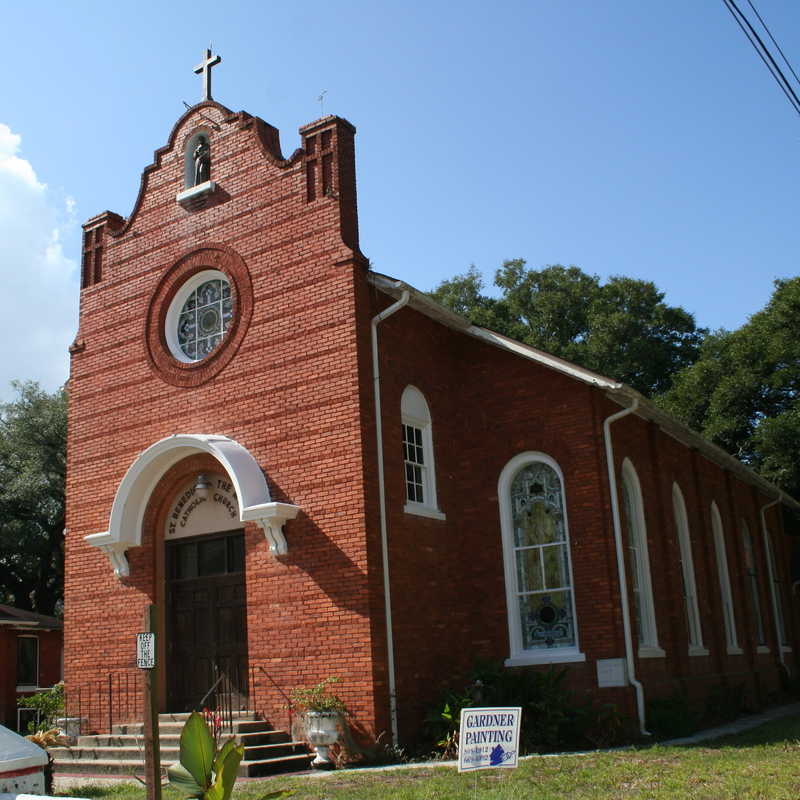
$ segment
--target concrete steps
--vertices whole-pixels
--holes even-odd
[[[73,746],[50,749],[56,775],[144,775],[144,743],[142,722],[113,725],[111,734],[81,735]],[[240,777],[253,777],[308,769],[313,755],[303,742],[293,741],[287,731],[271,729],[268,725],[251,714],[243,712],[241,716],[233,721],[233,736],[237,743],[245,746],[245,753],[238,771]],[[162,768],[178,761],[180,732],[189,714],[181,714],[163,714],[159,716],[159,736]]]

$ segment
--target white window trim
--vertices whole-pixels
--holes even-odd
[[[661,658],[666,657],[666,651],[659,646],[640,645],[638,649],[637,654],[640,659]]]
[[[765,527],[763,534],[767,567],[767,575],[770,586],[770,593],[776,630],[779,639],[778,644],[781,651],[788,646],[788,637],[785,610],[779,590],[779,583],[776,564],[774,557],[773,544],[769,532]]]
[[[401,423],[420,429],[422,433],[422,440],[424,465],[423,476],[423,496],[427,499],[422,503],[406,499],[403,510],[407,513],[438,520],[446,520],[446,515],[439,509],[436,487],[436,477],[432,427],[432,422],[428,405],[424,395],[417,387],[410,385],[405,388],[401,401]],[[427,412],[427,418],[409,413],[404,410],[410,392],[416,393],[422,401]],[[404,494],[407,499],[407,492],[404,460],[403,481]]]
[[[40,644],[39,637],[34,635],[17,635],[17,642],[21,639],[31,639],[36,641],[36,661],[35,672],[36,682],[33,684],[16,684],[16,692],[26,692],[36,690],[38,687],[40,671]],[[18,660],[18,652],[15,655]]]
[[[686,508],[683,494],[677,483],[673,483],[672,493],[673,503],[673,512],[679,545],[684,583],[686,606],[685,610],[689,637],[689,656],[708,655],[708,651],[703,644],[703,635],[698,603],[690,533]]]
[[[756,642],[756,653],[769,653],[770,649],[766,643],[766,629],[764,625],[764,617],[761,605],[760,586],[755,551],[749,527],[744,519],[740,519],[740,533],[742,540],[746,583],[750,601],[750,605],[754,614],[754,619]],[[752,562],[752,576],[749,571],[747,561],[748,553]],[[761,631],[762,641],[758,639],[759,627]]]
[[[717,571],[720,588],[723,618],[726,641],[726,649],[728,654],[742,654],[738,641],[734,606],[727,557],[726,539],[720,513],[716,502],[712,501],[710,511],[715,552],[717,564]]]
[[[499,504],[507,607],[507,619],[509,631],[510,654],[504,663],[506,667],[528,665],[579,662],[586,661],[586,656],[580,650],[578,617],[575,596],[575,585],[573,573],[564,477],[558,463],[548,455],[537,451],[528,451],[514,456],[501,471],[498,482],[498,500]],[[514,529],[510,493],[512,482],[522,468],[533,462],[542,462],[553,468],[561,481],[564,523],[569,570],[570,588],[575,634],[575,646],[532,650],[523,650],[519,616],[519,603],[516,590],[517,582],[516,558],[514,551]]]
[[[623,486],[627,484],[627,489],[633,508],[635,519],[629,521],[634,529],[637,540],[635,544],[639,557],[637,561],[637,581],[639,585],[641,606],[639,610],[643,623],[644,640],[640,640],[638,651],[639,657],[650,658],[665,656],[665,651],[659,646],[649,556],[649,547],[640,481],[634,465],[627,457],[623,462],[621,473]]]
[[[170,303],[165,320],[165,339],[171,354],[176,360],[189,364],[198,363],[204,359],[191,359],[184,353],[179,344],[177,334],[179,318],[184,305],[192,292],[204,283],[210,280],[223,280],[230,285],[230,280],[223,272],[213,269],[208,269],[194,274],[182,284]],[[223,333],[223,340],[217,347],[221,346],[227,333]]]

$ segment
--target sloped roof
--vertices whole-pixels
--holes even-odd
[[[473,324],[465,318],[440,305],[423,293],[402,281],[370,270],[368,279],[377,289],[394,298],[400,298],[406,290],[409,294],[409,306],[446,326],[489,344],[532,361],[602,390],[611,399],[623,407],[629,407],[637,400],[639,405],[634,413],[641,418],[652,421],[672,437],[689,447],[696,449],[708,459],[796,511],[800,511],[800,503],[718,446],[710,442],[694,430],[669,415],[632,387],[490,330]]]
[[[40,614],[6,605],[0,604],[0,626],[29,629],[34,628],[41,630],[55,630],[60,629],[64,626],[61,621],[55,617]]]

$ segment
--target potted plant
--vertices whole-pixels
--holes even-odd
[[[338,677],[328,677],[312,687],[298,687],[292,690],[290,698],[292,707],[302,713],[305,721],[306,737],[315,748],[316,756],[311,765],[316,768],[332,768],[334,765],[329,756],[329,748],[339,740],[346,709],[344,702],[329,688],[340,681]]]

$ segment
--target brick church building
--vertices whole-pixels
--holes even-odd
[[[647,701],[683,690],[700,703],[718,685],[741,686],[753,704],[763,701],[795,667],[797,616],[789,586],[789,541],[783,521],[799,504],[624,385],[470,323],[399,280],[374,272],[359,249],[354,126],[336,115],[300,127],[300,148],[284,158],[277,130],[258,117],[226,108],[208,97],[184,113],[142,174],[139,196],[127,219],[106,210],[84,224],[80,327],[71,351],[64,667],[68,693],[96,683],[108,688],[83,713],[97,731],[127,702],[126,687],[137,680],[135,641],[148,603],[159,607],[163,710],[184,710],[199,703],[220,670],[235,683],[240,703],[283,725],[290,689],[334,676],[357,724],[407,743],[444,687],[459,687],[477,658],[525,669],[566,667],[572,687],[619,706],[644,728]]]

